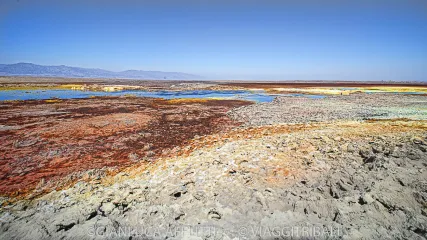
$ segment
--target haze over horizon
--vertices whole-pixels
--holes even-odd
[[[208,79],[291,80],[364,80],[427,81],[427,5],[421,1],[380,1],[370,4],[366,1],[327,1],[320,3],[305,0],[301,3],[264,1],[250,1],[244,4],[236,1],[211,3],[191,1],[172,2],[163,0],[158,3],[127,1],[121,3],[94,1],[90,3],[75,1],[69,3],[48,1],[31,2],[27,0],[14,1],[4,0],[0,5],[0,63],[28,62],[43,65],[63,65],[87,68],[98,68],[112,71],[135,70],[178,72],[200,75]]]

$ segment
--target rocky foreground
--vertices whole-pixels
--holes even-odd
[[[0,239],[291,239],[425,239],[427,235],[427,122],[425,118],[425,97],[412,97],[403,104],[390,102],[391,106],[386,115],[379,115],[394,120],[368,120],[370,112],[363,112],[357,103],[347,110],[337,104],[333,109],[330,99],[313,102],[317,107],[311,109],[312,104],[288,104],[283,97],[272,103],[246,106],[232,110],[229,114],[233,119],[245,121],[244,126],[195,138],[187,144],[193,150],[178,156],[159,156],[155,162],[134,164],[115,175],[81,181],[66,189],[54,191],[37,198],[18,200],[5,198],[0,217]],[[372,105],[370,110],[381,110],[382,106]],[[406,119],[396,118],[403,112]],[[319,109],[313,116],[312,109]]]

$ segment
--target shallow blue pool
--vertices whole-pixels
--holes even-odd
[[[51,99],[56,98],[61,99],[88,98],[94,96],[118,96],[131,95],[139,97],[149,97],[170,99],[179,98],[212,98],[231,99],[246,100],[258,102],[270,102],[277,96],[304,96],[316,99],[326,97],[321,95],[286,94],[268,94],[262,91],[247,91],[225,90],[222,91],[208,90],[178,91],[154,91],[132,90],[127,90],[111,92],[88,91],[76,90],[7,90],[3,91],[0,91],[0,101],[9,100],[18,100]]]

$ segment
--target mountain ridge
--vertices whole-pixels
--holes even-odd
[[[129,79],[152,80],[199,80],[204,78],[202,76],[179,72],[148,71],[140,70],[127,70],[115,72],[98,68],[85,68],[62,65],[40,65],[31,63],[19,62],[21,63],[7,64],[0,64],[0,76],[25,76],[48,77],[83,78],[106,78]]]

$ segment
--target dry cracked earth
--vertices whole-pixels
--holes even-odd
[[[72,100],[50,103],[38,101],[1,103],[1,179],[2,207],[0,213],[0,239],[427,239],[427,96],[380,94],[356,94],[315,99],[300,97],[279,97],[270,103],[255,104],[239,101],[171,101],[142,98],[116,98]]]

